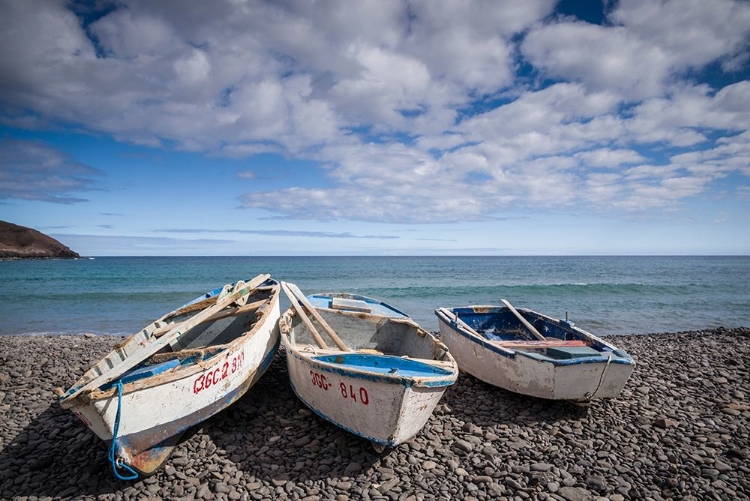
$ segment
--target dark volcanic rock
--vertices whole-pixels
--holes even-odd
[[[36,230],[6,222],[0,220],[0,258],[32,259],[45,258],[78,258],[80,255],[58,241]]]
[[[239,401],[188,432],[163,467],[141,482],[115,481],[107,459],[108,445],[94,435],[75,415],[61,408],[53,391],[56,386],[68,388],[83,371],[124,339],[112,336],[0,336],[0,499],[32,500],[71,499],[111,500],[170,499],[233,501],[258,499],[423,501],[500,499],[517,501],[750,499],[750,328],[614,337],[613,342],[635,356],[639,364],[619,398],[594,401],[587,406],[531,398],[497,389],[465,374],[444,395],[438,408],[420,433],[409,442],[379,454],[366,442],[317,417],[296,398],[290,385],[283,353],[276,357],[266,373]]]

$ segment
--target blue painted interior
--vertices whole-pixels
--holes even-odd
[[[371,310],[370,314],[400,318],[410,318],[407,314],[386,303],[370,297],[354,294],[319,293],[307,296],[308,301],[315,307],[331,309],[333,297],[340,297],[353,300],[362,301]]]
[[[391,374],[403,377],[419,377],[450,376],[452,372],[435,366],[411,359],[381,355],[352,353],[346,354],[326,355],[311,357],[316,360],[333,364],[343,365],[350,369],[356,369],[379,374]]]
[[[520,321],[506,307],[499,306],[489,308],[484,312],[476,312],[471,307],[459,307],[451,309],[461,320],[482,335],[484,339],[478,339],[462,329],[450,318],[443,317],[455,331],[491,351],[510,358],[520,355],[539,360],[550,361],[557,365],[570,365],[590,363],[598,363],[604,360],[609,360],[613,363],[632,363],[632,358],[626,351],[619,349],[614,350],[599,341],[587,339],[570,321],[553,319],[529,310],[519,309],[520,314],[548,339],[571,340],[581,340],[588,343],[586,355],[569,357],[567,353],[549,354],[549,348],[544,354],[523,350],[510,350],[496,346],[487,341],[504,340],[518,340],[533,339],[530,334],[527,338],[506,330],[526,331]],[[617,358],[609,359],[612,354]]]
[[[122,375],[119,380],[108,383],[100,387],[100,390],[105,391],[115,386],[118,382],[122,382],[124,384],[143,379],[165,372],[176,367],[180,366],[180,361],[176,359],[172,359],[158,364],[138,367],[131,370]]]
[[[207,352],[204,357],[193,356],[180,360],[176,358],[158,364],[148,365],[144,362],[140,364],[130,371],[125,373],[120,379],[102,385],[99,389],[102,391],[106,391],[116,386],[117,382],[121,381],[125,384],[150,377],[167,371],[178,366],[184,366],[196,363],[198,360],[202,361],[209,360],[227,350],[223,349],[212,352]]]
[[[488,339],[506,341],[527,339],[509,331],[518,330],[527,331],[521,323],[507,308],[501,307],[491,309],[485,313],[477,313],[471,308],[462,308],[453,308],[453,312],[457,314],[461,320]],[[564,321],[552,322],[541,316],[534,315],[524,310],[519,310],[522,316],[533,325],[546,338],[565,340],[584,340],[573,330],[572,325],[567,325]]]

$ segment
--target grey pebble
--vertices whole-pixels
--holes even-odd
[[[552,465],[548,463],[535,463],[531,465],[530,466],[531,471],[541,472],[545,472],[548,471],[553,468],[553,465]]]
[[[123,338],[104,335],[89,339],[74,336],[0,336],[0,497],[25,501],[55,499],[125,500],[167,498],[217,500],[278,499],[310,499],[416,501],[459,499],[553,500],[728,499],[748,497],[750,473],[750,401],[750,329],[737,328],[678,333],[616,337],[612,341],[634,355],[639,364],[619,398],[578,407],[564,402],[540,401],[496,389],[464,374],[446,393],[422,432],[409,442],[383,454],[375,453],[369,443],[345,432],[314,415],[293,395],[282,356],[276,358],[266,373],[242,399],[187,434],[160,471],[141,481],[128,483],[113,480],[107,460],[107,447],[74,416],[60,408],[52,391],[55,386],[65,387]],[[728,356],[725,346],[732,346],[732,356]]]

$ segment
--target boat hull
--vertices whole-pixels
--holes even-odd
[[[421,386],[407,378],[390,378],[356,372],[319,363],[297,350],[287,346],[286,352],[290,382],[294,392],[303,403],[321,417],[353,434],[386,447],[394,447],[416,435],[424,426],[448,385],[455,381],[455,377],[448,383],[437,386]]]
[[[387,314],[381,314],[377,306],[386,304],[369,298],[345,296],[345,308],[330,308],[326,300],[323,306],[311,305],[318,323],[339,338],[339,347],[329,347],[311,334],[312,323],[292,307],[284,313],[279,322],[282,340],[285,348],[290,384],[301,401],[321,417],[353,434],[371,441],[378,452],[387,447],[394,447],[415,436],[425,424],[447,387],[455,383],[458,375],[458,367],[445,345],[405,315],[389,306]],[[350,310],[352,300],[363,302],[369,311]],[[339,294],[328,294],[329,299],[344,296]]]
[[[445,315],[438,314],[441,340],[446,344],[461,370],[489,384],[517,393],[545,399],[583,401],[595,398],[614,398],[618,396],[634,369],[635,363],[629,356],[620,356],[611,351],[594,357],[553,360],[537,353],[505,349],[495,342],[469,334]]]
[[[203,421],[229,406],[246,393],[268,368],[280,344],[278,321],[280,313],[277,293],[270,301],[262,316],[250,330],[230,343],[210,358],[190,361],[171,371],[123,384],[121,392],[116,385],[88,392],[70,401],[63,400],[61,404],[72,411],[102,440],[109,442],[116,438],[116,457],[142,475],[150,474],[163,463],[182,434],[192,426]],[[120,412],[119,426],[115,437],[115,424],[118,408]],[[229,320],[250,323],[245,318]]]

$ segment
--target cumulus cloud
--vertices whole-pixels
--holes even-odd
[[[596,25],[569,18],[561,18],[549,24],[539,23],[526,37],[521,46],[522,53],[534,64],[554,76],[585,83],[589,88],[616,90],[629,100],[637,100],[661,95],[676,78],[713,62],[722,61],[735,65],[747,58],[750,20],[750,6],[745,2],[727,0],[708,2],[697,0],[652,2],[648,0],[621,0],[609,15],[610,25]]]
[[[132,0],[110,4],[94,16],[84,4],[72,9],[64,2],[0,3],[0,42],[7,49],[0,54],[0,120],[11,127],[32,129],[63,123],[136,144],[242,158],[266,153],[315,162],[322,181],[309,185],[290,176],[279,189],[250,191],[240,198],[243,207],[265,210],[285,219],[345,219],[401,223],[487,220],[500,217],[510,208],[559,209],[585,204],[630,210],[670,207],[706,189],[715,180],[734,171],[748,176],[746,135],[750,124],[750,83],[739,71],[747,68],[750,27],[750,4],[741,1],[623,0],[609,5],[606,22],[599,25],[555,14],[554,0],[483,1],[377,0],[358,2],[216,2],[192,5]],[[43,197],[71,202],[75,193],[92,187],[92,172],[65,157],[58,162],[59,184],[42,185],[42,176],[12,171],[21,183],[2,192],[5,198]],[[709,65],[714,72],[728,71],[721,84],[700,75]],[[253,170],[236,173],[239,179],[255,179]],[[20,184],[35,187],[24,194]]]
[[[52,147],[38,141],[4,140],[0,142],[0,199],[34,200],[64,204],[77,203],[87,201],[73,194],[93,189],[95,181],[91,177],[101,175],[101,171],[76,161],[67,155]]]

